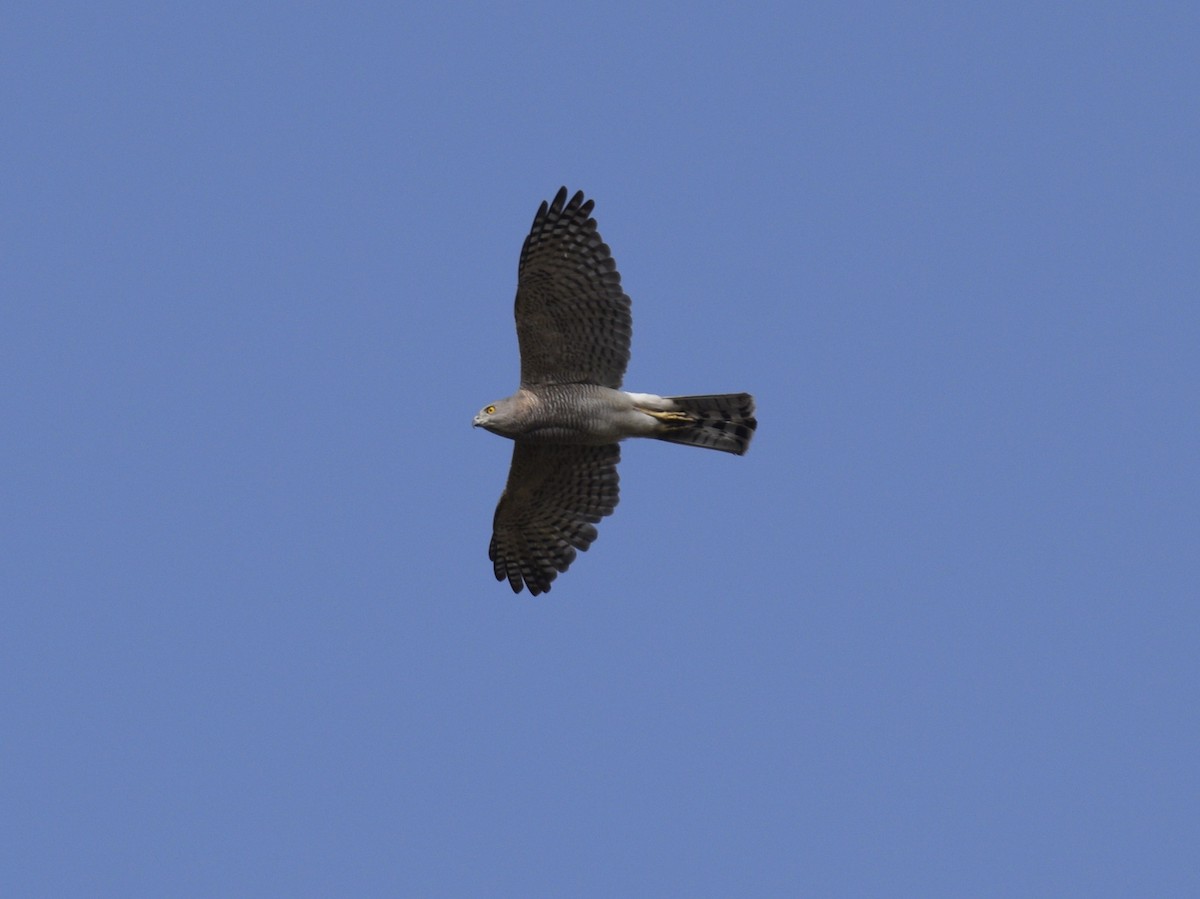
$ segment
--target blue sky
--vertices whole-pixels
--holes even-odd
[[[1198,353],[1200,15],[1193,4],[512,5],[36,3],[7,8],[0,30],[3,438],[0,855],[8,895],[703,896],[1193,896],[1200,892]],[[587,191],[635,306],[628,389],[677,394],[748,390],[758,397],[760,432],[745,458],[644,441],[624,447],[621,506],[550,594],[532,600],[495,581],[485,552],[511,446],[470,426],[475,411],[515,388],[518,362],[511,307],[519,248],[538,204],[563,185]]]

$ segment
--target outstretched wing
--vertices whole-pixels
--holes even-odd
[[[578,191],[567,203],[567,189],[562,187],[550,205],[542,202],[520,256],[515,312],[521,359],[521,385],[590,383],[619,389],[628,362],[632,327],[629,297],[623,293],[615,261],[590,216],[595,203]]]
[[[619,444],[589,446],[579,445],[540,444],[516,441],[507,485],[496,510],[489,552],[498,581],[507,578],[514,592],[520,592],[524,584],[534,596],[549,591],[558,572],[566,571],[579,550],[586,550],[598,534],[594,525],[612,512],[618,501],[618,476],[616,468],[620,455]]]

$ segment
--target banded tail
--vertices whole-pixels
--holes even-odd
[[[746,452],[757,425],[754,400],[749,393],[677,397],[663,397],[664,404],[669,411],[664,415],[659,415],[662,430],[652,436],[660,440],[708,448],[741,455]]]

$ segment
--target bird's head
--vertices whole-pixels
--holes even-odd
[[[512,397],[485,406],[475,417],[473,423],[475,427],[482,427],[488,431],[510,437],[517,430],[516,414],[517,410]]]

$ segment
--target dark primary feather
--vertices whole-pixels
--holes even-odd
[[[594,204],[578,191],[567,203],[567,188],[561,188],[551,204],[542,203],[523,246],[519,266],[515,313],[521,357],[521,385],[591,383],[619,389],[629,358],[632,327],[629,297],[623,292],[615,261],[590,215]]]
[[[549,591],[556,574],[567,570],[579,550],[586,550],[598,535],[594,524],[613,512],[619,496],[618,462],[621,454],[617,444],[598,445],[540,444],[516,441],[506,489],[496,509],[489,552],[497,580],[507,579],[514,592],[519,592],[525,584],[533,595]]]

